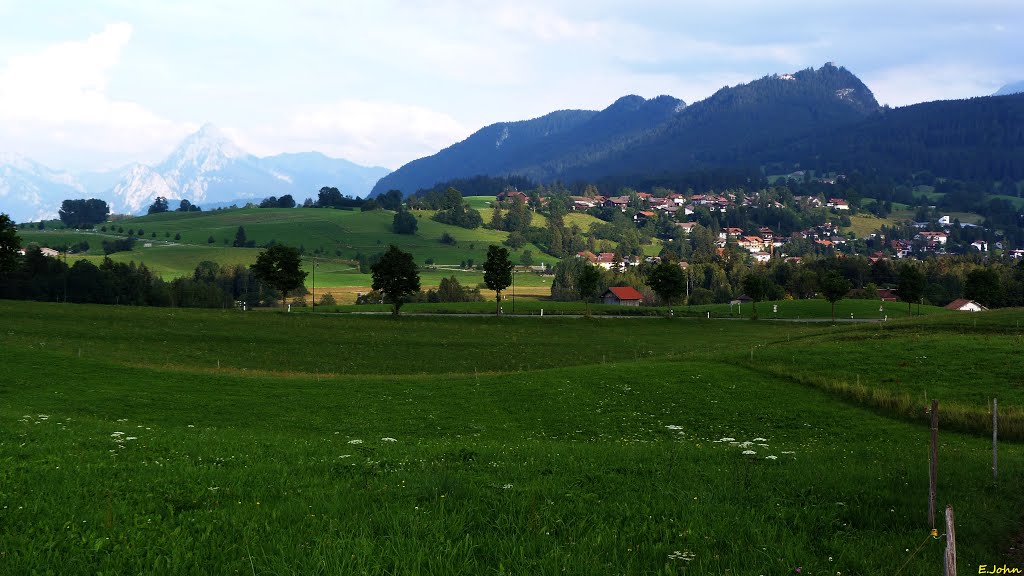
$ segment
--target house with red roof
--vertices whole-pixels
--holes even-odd
[[[636,289],[626,286],[621,287],[610,287],[602,296],[602,303],[607,304],[629,306],[639,306],[642,301],[642,295]]]
[[[524,203],[528,201],[528,197],[525,193],[514,190],[507,190],[498,194],[496,198],[497,202],[510,202],[518,199],[524,202]]]
[[[987,311],[986,307],[972,300],[964,299],[957,299],[943,307],[950,310],[974,312]]]

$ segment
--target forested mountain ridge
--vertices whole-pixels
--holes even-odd
[[[929,102],[895,109],[885,109],[846,129],[827,133],[816,133],[780,148],[763,150],[751,158],[763,164],[779,163],[788,167],[798,162],[803,167],[823,172],[834,171],[847,172],[855,170],[893,175],[908,175],[926,170],[938,176],[966,181],[991,182],[1024,180],[1024,93],[1009,96],[989,97]]]
[[[595,179],[627,173],[643,174],[732,164],[752,151],[790,141],[811,132],[856,122],[880,109],[869,89],[853,73],[828,63],[818,70],[808,69],[791,74],[767,76],[743,85],[723,88],[705,100],[689,106],[675,98],[664,96],[646,100],[638,96],[624,96],[603,111],[561,111],[531,121],[493,124],[433,156],[411,162],[377,183],[372,194],[398,188],[407,194],[445,180],[482,174],[524,176],[541,182],[562,179]]]
[[[624,148],[647,135],[685,107],[685,103],[669,96],[660,96],[649,100],[633,95],[621,98],[603,111],[571,110],[557,111],[532,120],[497,123],[481,129],[462,142],[457,143],[431,156],[413,161],[378,181],[370,196],[376,196],[393,188],[408,194],[442,181],[482,174],[513,174],[543,181],[558,178],[567,168],[606,157],[610,153]]]
[[[708,98],[691,105],[644,141],[601,164],[572,171],[565,175],[567,180],[618,177],[631,174],[642,177],[714,167],[750,165],[759,154],[815,133],[829,133],[857,123],[877,113],[880,108],[871,91],[851,72],[830,63],[817,70],[807,69],[791,74],[765,76],[749,83],[721,89]]]

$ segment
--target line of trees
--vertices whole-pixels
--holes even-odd
[[[845,298],[878,299],[880,290],[889,290],[908,305],[922,303],[941,306],[959,298],[972,299],[989,308],[1024,306],[1024,262],[984,262],[966,258],[935,258],[924,261],[912,260],[870,260],[859,256],[810,258],[800,262],[775,261],[751,267],[727,253],[708,261],[690,264],[684,269],[671,259],[624,268],[619,271],[602,269],[581,258],[567,258],[555,265],[551,293],[553,299],[565,301],[591,300],[611,286],[630,286],[641,292],[649,304],[669,304],[684,303],[698,305],[728,302],[744,294],[756,301],[822,297],[832,303]]]
[[[151,306],[198,307],[232,307],[239,301],[257,305],[272,305],[290,293],[304,293],[303,281],[306,273],[300,270],[300,257],[296,249],[277,245],[264,252],[253,266],[224,266],[210,260],[199,263],[192,275],[167,281],[155,274],[144,264],[116,262],[106,257],[98,266],[87,260],[79,260],[69,265],[64,260],[43,255],[38,246],[30,246],[23,255],[18,254],[21,242],[13,223],[6,214],[0,214],[0,298],[27,300]]]

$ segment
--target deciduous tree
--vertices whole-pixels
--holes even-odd
[[[495,291],[496,295],[496,315],[500,315],[500,311],[501,291],[510,285],[512,281],[512,272],[513,264],[509,258],[509,253],[507,249],[496,245],[491,245],[488,247],[487,258],[484,264],[484,282],[488,288]]]
[[[576,281],[579,294],[584,301],[586,306],[586,315],[590,316],[590,303],[597,297],[597,293],[603,278],[600,270],[595,266],[588,263],[581,269]]]
[[[769,291],[770,282],[763,271],[754,271],[743,278],[742,285],[745,294],[752,299],[752,318],[757,319],[758,315],[756,308],[756,303],[765,299]]]
[[[255,264],[250,267],[255,277],[274,288],[282,293],[282,303],[286,301],[288,293],[293,291],[302,286],[308,273],[301,270],[301,255],[296,248],[279,244],[277,244],[261,252],[258,256]]]
[[[416,233],[418,226],[417,218],[410,212],[405,210],[400,209],[394,216],[392,225],[393,231],[397,234],[402,234],[411,235]]]
[[[834,270],[829,270],[823,274],[819,281],[819,286],[824,297],[831,305],[832,319],[833,325],[835,322],[835,304],[845,296],[851,288],[850,282],[844,278],[841,274]]]
[[[926,286],[926,276],[913,264],[908,263],[903,265],[899,273],[898,296],[901,300],[908,303],[908,312],[912,313],[911,304],[916,301],[920,301],[924,293]]]
[[[672,304],[678,301],[685,294],[686,286],[686,278],[678,264],[670,261],[663,261],[655,266],[648,275],[647,284],[659,297],[663,301],[668,304]]]
[[[396,245],[390,245],[387,251],[370,267],[373,280],[372,289],[381,292],[392,305],[393,315],[399,315],[401,306],[407,301],[409,297],[420,290],[420,280],[417,267],[413,258],[412,254],[402,251]]]
[[[11,275],[17,266],[18,262],[18,251],[20,247],[21,240],[16,231],[16,227],[14,223],[7,214],[0,213],[0,280]]]
[[[157,196],[152,205],[150,205],[148,209],[147,214],[154,214],[161,213],[169,211],[169,205],[167,199],[161,196]]]

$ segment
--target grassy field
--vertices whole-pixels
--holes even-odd
[[[226,265],[250,265],[255,261],[260,248],[231,248],[238,226],[244,226],[248,239],[262,245],[272,240],[305,249],[308,261],[319,250],[318,287],[369,287],[369,275],[360,275],[351,262],[359,252],[369,256],[383,251],[390,242],[413,254],[422,267],[429,259],[439,266],[456,266],[471,259],[476,265],[485,262],[489,244],[502,244],[508,233],[480,228],[470,230],[438,223],[429,219],[430,211],[417,211],[420,231],[414,236],[394,234],[391,230],[393,213],[384,211],[366,212],[335,210],[240,209],[197,213],[163,213],[117,222],[119,228],[144,231],[134,250],[110,255],[114,261],[143,263],[167,279],[191,274],[200,261],[211,260]],[[71,255],[68,259],[86,259],[98,264],[103,258],[101,242],[124,237],[110,232],[85,232],[46,229],[42,231],[18,231],[23,241],[52,247],[87,241],[91,248],[86,255]],[[518,263],[524,250],[532,250],[535,264],[554,265],[558,259],[544,254],[535,246],[529,244],[520,249],[511,251],[512,260]],[[429,272],[424,273],[424,284],[433,287],[442,275]],[[446,232],[456,239],[456,245],[440,244],[440,236]],[[476,283],[482,281],[482,273],[475,273]]]
[[[595,315],[658,316],[671,316],[686,317],[706,317],[709,312],[712,318],[752,318],[754,308],[749,304],[739,305],[719,304],[695,306],[657,306],[627,307],[615,305],[592,304],[588,308]],[[859,300],[847,299],[836,303],[836,319],[840,321],[852,320],[867,321],[893,320],[912,316],[954,313],[941,307],[914,305],[909,311],[905,303],[881,303],[875,300]],[[518,287],[527,296],[513,302],[511,291],[503,292],[503,309],[505,314],[528,315],[539,315],[542,309],[546,315],[581,315],[587,311],[587,304],[578,301],[562,302],[536,298],[537,293],[521,282]],[[766,320],[831,320],[831,305],[823,299],[798,300],[767,301],[757,303],[759,318]],[[402,312],[408,314],[426,313],[469,314],[493,314],[495,310],[494,293],[485,289],[481,293],[490,301],[482,303],[417,303],[403,305]],[[380,305],[343,305],[316,309],[322,312],[385,312],[391,309],[388,304]],[[518,281],[528,275],[517,275]],[[536,288],[545,289],[546,285],[542,284]],[[542,294],[549,295],[549,289]]]
[[[433,211],[416,211],[419,227],[416,235],[395,235],[391,229],[393,213],[388,211],[361,212],[357,211],[298,209],[237,209],[217,211],[186,213],[171,212],[140,217],[118,222],[106,232],[63,230],[52,226],[44,230],[18,230],[23,242],[55,247],[89,242],[89,253],[70,255],[68,260],[86,259],[98,264],[103,260],[102,243],[124,237],[128,230],[144,232],[133,250],[110,255],[113,261],[143,263],[166,279],[190,275],[202,260],[212,260],[224,265],[249,265],[254,262],[261,248],[235,248],[231,246],[239,225],[245,228],[247,238],[260,245],[275,241],[304,249],[307,260],[317,256],[320,262],[318,285],[327,288],[369,287],[369,276],[358,274],[352,263],[359,252],[368,256],[382,252],[392,243],[412,253],[422,267],[430,260],[439,267],[455,267],[471,260],[478,265],[485,261],[487,248],[492,244],[502,245],[508,233],[481,228],[470,230],[430,221]],[[559,260],[543,253],[533,244],[509,251],[513,262],[519,262],[525,250],[531,250],[534,264],[554,265]],[[565,219],[567,225],[577,224],[585,231],[598,219],[585,214],[568,214]],[[424,271],[424,286],[436,286],[442,274]],[[469,197],[470,204],[484,209],[494,197]],[[440,238],[445,232],[455,239],[455,245],[441,243]],[[542,215],[534,215],[534,226],[544,226],[546,221]],[[470,272],[475,284],[482,281],[482,272]],[[656,255],[661,245],[648,246]],[[114,229],[123,229],[124,233],[115,233]]]
[[[971,379],[950,378],[928,393],[968,402],[968,388],[999,395],[1001,409],[1020,410],[1019,366],[1009,354],[1020,344],[1019,311],[973,316],[940,315],[867,327],[684,319],[399,318],[57,305],[0,301],[4,369],[0,395],[0,573],[491,574],[796,574],[934,574],[942,569],[942,544],[929,538],[925,512],[927,428],[912,416],[889,413],[855,395],[846,395],[811,382],[866,354],[863,383],[885,387],[882,377],[924,349],[891,352],[914,335],[933,353],[918,379],[973,370]],[[1005,554],[1024,517],[1024,451],[1018,442],[1001,444],[999,485],[992,485],[985,435],[941,432],[939,503],[955,505],[961,571],[1013,560]],[[848,340],[852,353],[844,360],[825,353]]]

